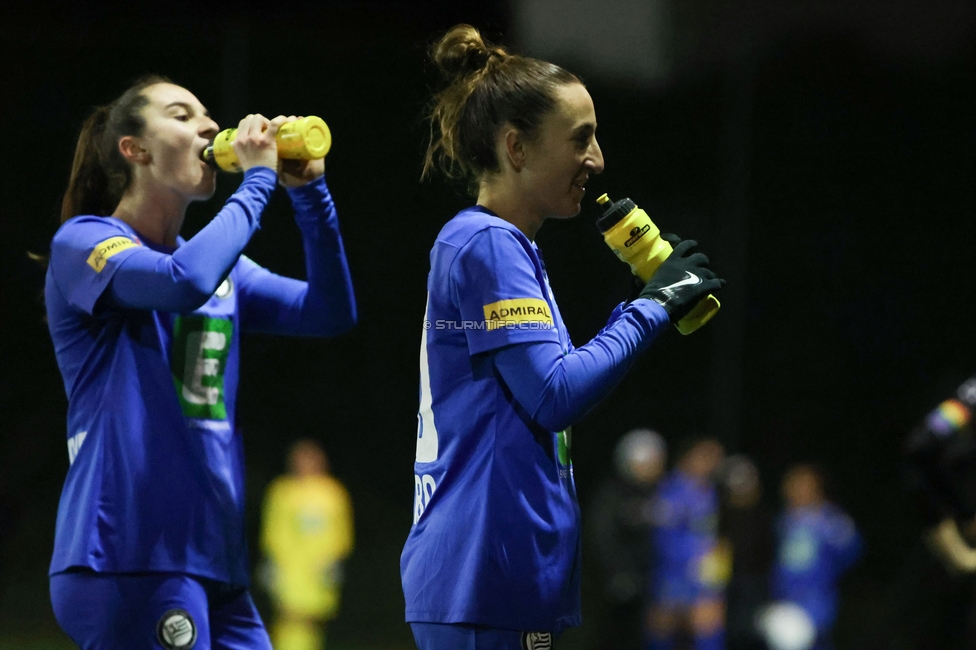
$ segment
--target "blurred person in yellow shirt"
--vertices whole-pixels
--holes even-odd
[[[319,650],[325,647],[325,623],[335,617],[339,604],[343,561],[353,550],[353,524],[350,498],[344,486],[330,474],[327,456],[318,443],[305,439],[294,443],[288,458],[289,472],[273,480],[267,490],[264,505],[261,541],[267,560],[267,582],[275,613],[270,629],[273,646],[278,650]]]

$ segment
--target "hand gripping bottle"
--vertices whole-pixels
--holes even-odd
[[[330,149],[332,141],[330,129],[320,117],[309,116],[282,125],[276,135],[277,150],[279,158],[313,160],[324,158]],[[237,128],[231,128],[219,133],[201,155],[204,161],[224,171],[237,172],[243,171],[232,145],[237,136]]]
[[[604,194],[596,199],[598,204],[606,206],[605,212],[597,221],[597,225],[607,244],[621,260],[629,264],[633,273],[646,283],[653,276],[661,264],[669,257],[673,250],[672,246],[660,237],[660,231],[645,212],[630,199],[626,198],[613,202]],[[718,311],[721,303],[710,293],[698,301],[688,314],[675,324],[681,334],[690,334],[708,322]]]

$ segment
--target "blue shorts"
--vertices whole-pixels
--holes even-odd
[[[671,575],[658,577],[652,584],[651,593],[651,599],[654,604],[663,607],[688,607],[703,600],[711,600],[722,599],[724,593],[721,589],[706,585],[696,580],[691,580],[682,576],[675,576]]]
[[[554,634],[547,632],[525,632],[462,624],[410,623],[414,638],[419,650],[552,650]]]
[[[243,588],[181,574],[160,573],[116,574],[81,571],[56,574],[50,577],[50,593],[55,616],[60,626],[82,650],[126,650],[134,648],[160,650],[271,650],[270,640],[248,591]]]

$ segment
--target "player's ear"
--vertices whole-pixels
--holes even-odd
[[[504,159],[514,171],[520,172],[525,165],[526,156],[525,145],[526,143],[523,134],[515,127],[511,125],[506,125],[502,130],[502,145],[504,153]]]
[[[119,142],[118,147],[119,152],[127,162],[133,165],[142,164],[147,164],[151,159],[149,152],[142,148],[138,138],[134,136],[128,135],[122,137]]]

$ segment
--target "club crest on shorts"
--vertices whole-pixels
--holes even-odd
[[[234,287],[231,277],[227,277],[218,287],[213,295],[220,299],[226,299],[232,295]]]
[[[197,630],[191,615],[184,609],[173,609],[166,612],[160,619],[157,625],[157,638],[164,647],[170,650],[188,650],[194,646],[197,636]]]
[[[523,650],[552,650],[553,646],[552,638],[552,634],[548,632],[523,632],[522,637],[522,646]]]

